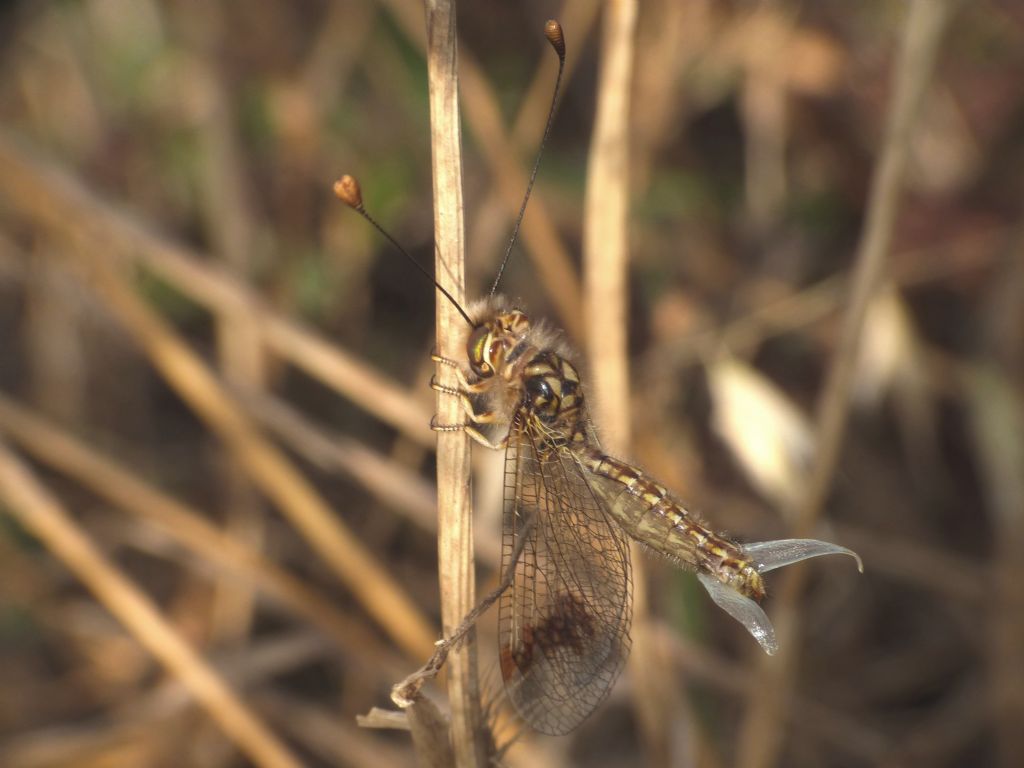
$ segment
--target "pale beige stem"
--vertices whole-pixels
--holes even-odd
[[[497,95],[485,77],[478,63],[470,56],[464,54],[459,65],[467,128],[480,149],[506,205],[513,214],[519,209],[528,178],[527,172],[518,161],[515,146],[507,135]],[[584,336],[578,280],[568,250],[542,200],[536,198],[522,224],[521,236],[539,280],[557,312],[561,326],[574,340],[581,341]],[[419,5],[413,0],[382,0],[412,43],[422,44],[417,18]]]
[[[461,145],[458,82],[455,0],[428,0],[426,6],[427,54],[431,132],[436,259],[434,272],[439,282],[458,302],[464,302],[464,235]],[[447,636],[474,606],[475,597],[469,441],[462,431],[438,432],[437,463],[439,530],[439,572],[444,632]],[[452,713],[451,740],[457,766],[486,766],[489,753],[483,738],[474,632],[470,633],[461,648],[450,655],[448,689]],[[438,294],[436,330],[440,355],[458,360],[464,353],[453,340],[463,337],[465,321],[451,303]],[[438,395],[438,420],[446,424],[458,423],[463,417],[457,398]],[[457,386],[450,366],[438,366],[438,373],[443,385]],[[419,713],[409,713],[421,725]]]

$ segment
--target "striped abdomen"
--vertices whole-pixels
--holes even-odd
[[[590,446],[574,446],[574,452],[587,472],[590,485],[603,499],[609,513],[630,536],[665,555],[683,562],[747,596],[759,601],[764,595],[763,581],[753,564],[745,558],[739,546],[713,532],[684,507],[663,487],[636,467],[604,454]]]

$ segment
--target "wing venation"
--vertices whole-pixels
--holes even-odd
[[[514,568],[513,583],[502,597],[499,610],[500,664],[507,693],[521,716],[535,729],[555,736],[572,730],[605,699],[629,654],[632,609],[629,550],[625,534],[609,517],[570,450],[545,434],[541,424],[522,409],[512,421],[506,457],[506,467],[502,573]]]

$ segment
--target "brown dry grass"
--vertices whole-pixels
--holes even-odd
[[[424,660],[444,624],[456,622],[473,596],[475,549],[482,592],[497,566],[492,482],[476,456],[477,511],[470,525],[464,439],[454,435],[437,456],[441,517],[435,515],[433,399],[426,383],[434,292],[329,193],[340,171],[360,176],[369,209],[424,261],[460,284],[463,250],[469,298],[485,291],[520,198],[554,74],[539,15],[523,4],[463,4],[458,13],[463,169],[448,70],[428,68],[423,6],[410,0],[362,3],[165,4],[139,0],[0,5],[0,321],[5,342],[0,377],[0,764],[20,768],[144,765],[404,765],[414,760],[407,733],[353,727],[355,715],[388,705],[389,686]],[[648,597],[636,640],[645,649],[609,701],[578,733],[557,741],[525,736],[506,756],[511,763],[560,765],[1015,766],[1024,762],[1024,313],[1020,167],[1024,18],[1013,3],[638,3],[632,31],[628,3],[570,0],[558,15],[567,29],[569,81],[520,244],[501,289],[565,329],[590,359],[596,418],[613,444],[742,541],[811,532],[859,550],[866,575],[828,561],[770,579],[767,608],[779,626],[783,652],[771,663],[670,564],[646,560]],[[454,748],[462,765],[482,758],[473,712],[476,664],[470,653],[456,673]],[[494,708],[493,624],[479,626],[485,713]],[[438,523],[443,593],[438,598]]]

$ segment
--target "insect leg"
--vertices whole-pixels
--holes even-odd
[[[507,434],[501,441],[495,443],[469,424],[441,424],[437,423],[436,416],[431,419],[430,427],[433,431],[442,432],[450,432],[463,431],[477,443],[492,450],[502,450],[507,446],[508,440]]]
[[[443,364],[456,369],[457,370],[462,370],[458,362],[449,358],[445,358],[439,354],[435,347],[431,352],[430,357],[432,361]]]
[[[489,387],[489,382],[485,380],[474,382],[469,382],[466,377],[462,367],[457,361],[447,358],[442,357],[435,353],[431,353],[431,360],[452,368],[459,381],[460,388],[463,392],[473,394],[478,394],[485,391]],[[433,379],[431,384],[433,387]]]
[[[494,423],[502,419],[501,415],[495,411],[478,411],[472,400],[465,391],[455,388],[439,384],[433,377],[430,383],[431,388],[439,392],[453,396],[458,397],[465,412],[470,420],[478,424]]]
[[[434,390],[441,393],[451,395],[459,398],[464,411],[472,418],[476,412],[473,404],[468,394],[464,389],[447,386],[441,384],[432,376],[430,382],[430,387]]]
[[[494,411],[478,411],[469,395],[465,389],[450,387],[439,383],[433,376],[430,382],[431,388],[439,392],[460,398],[461,405],[469,420],[476,424],[482,424],[493,423],[501,419],[501,415]],[[469,424],[438,424],[435,416],[431,421],[431,430],[442,432],[463,431],[476,442],[493,450],[499,450],[506,447],[508,439],[507,435],[502,441],[495,443]],[[461,369],[456,369],[462,379]],[[444,360],[438,357],[439,362]]]
[[[490,440],[476,429],[468,425],[464,425],[463,429],[469,437],[479,444],[496,451],[506,449],[508,442],[508,434],[497,443]]]
[[[481,615],[487,611],[512,584],[515,574],[515,566],[524,548],[528,533],[534,522],[532,517],[522,532],[508,567],[498,587],[483,598],[477,606],[470,610],[452,633],[447,637],[437,642],[435,652],[424,666],[394,686],[391,693],[392,699],[398,706],[406,706],[415,700],[424,682],[435,677],[443,667],[448,655],[453,648],[458,648]]]

